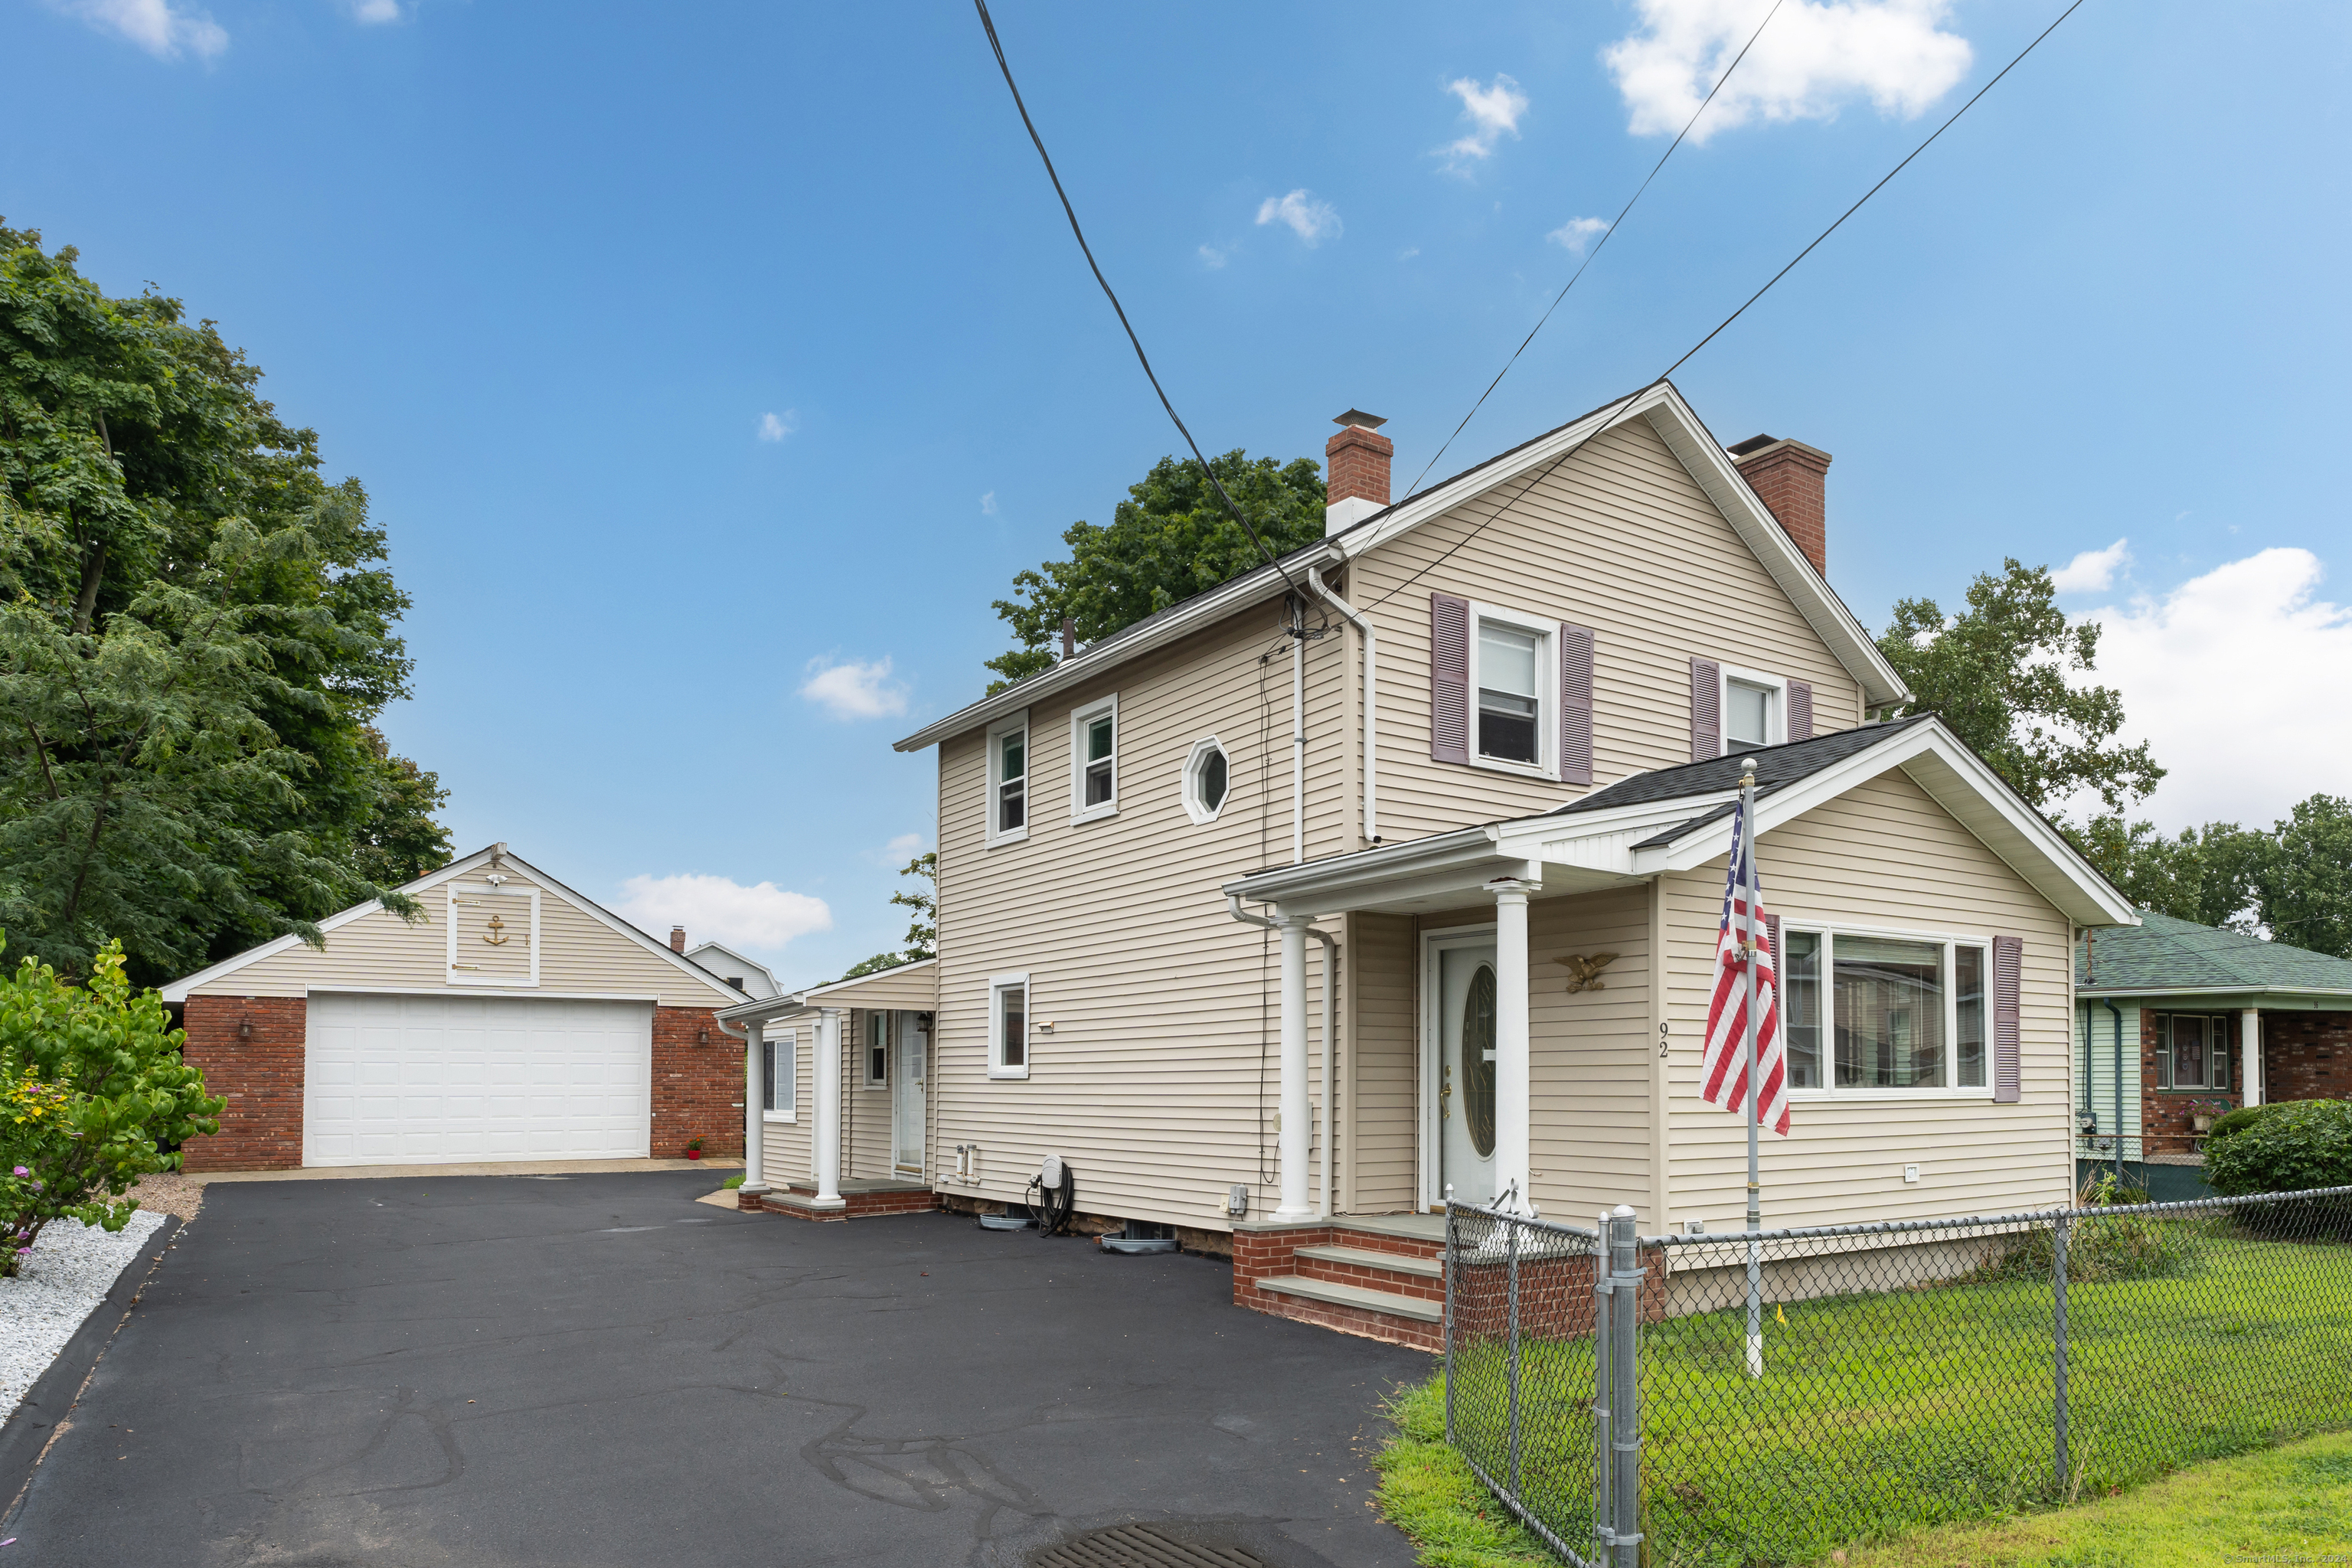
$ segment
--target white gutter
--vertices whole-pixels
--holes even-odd
[[[1321,1165],[1322,1188],[1318,1205],[1319,1217],[1329,1218],[1333,1211],[1333,1152],[1336,1141],[1337,1110],[1334,1095],[1336,1001],[1338,964],[1338,944],[1335,936],[1309,925],[1305,933],[1318,940],[1324,946],[1322,1016],[1322,1089],[1325,1122]],[[1239,894],[1228,894],[1229,913],[1238,921],[1278,931],[1280,922],[1268,917],[1250,914],[1242,910]]]
[[[1368,844],[1381,844],[1377,822],[1376,749],[1377,736],[1377,637],[1370,621],[1324,583],[1318,567],[1310,566],[1305,575],[1311,591],[1330,605],[1362,635],[1364,645],[1362,680],[1363,704],[1363,833]]]

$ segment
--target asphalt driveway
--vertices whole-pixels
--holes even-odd
[[[709,1175],[652,1173],[565,1177],[451,1177],[215,1185],[105,1358],[6,1529],[9,1556],[55,1568],[173,1563],[436,1567],[446,1564],[1017,1564],[1045,1544],[1104,1524],[1161,1520],[1190,1539],[1242,1546],[1277,1568],[1410,1564],[1408,1545],[1369,1508],[1381,1394],[1428,1370],[1428,1357],[1232,1308],[1226,1267],[1195,1257],[1113,1258],[1083,1242],[981,1232],[968,1220],[930,1214],[820,1226],[694,1205]]]

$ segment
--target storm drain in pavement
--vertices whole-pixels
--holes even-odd
[[[1147,1525],[1130,1525],[1099,1531],[1053,1546],[1030,1559],[1034,1568],[1267,1568],[1261,1557],[1236,1548],[1205,1546],[1176,1540]]]

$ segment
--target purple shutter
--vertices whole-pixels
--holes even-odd
[[[1431,753],[1433,760],[1461,763],[1468,763],[1468,661],[1469,605],[1467,599],[1440,593],[1431,594],[1431,672],[1432,692]]]
[[[1996,935],[1993,941],[1993,1100],[1998,1103],[2018,1103],[2021,1100],[2021,1002],[2022,940],[2019,937]]]
[[[1812,689],[1809,683],[1790,679],[1787,687],[1786,741],[1793,742],[1810,740],[1813,737],[1813,706]]]
[[[1593,693],[1595,632],[1562,623],[1559,629],[1561,658],[1560,686],[1561,700],[1559,764],[1562,783],[1589,785],[1593,780]]]
[[[1693,761],[1711,760],[1722,754],[1719,668],[1716,661],[1695,658],[1691,659],[1691,745]]]

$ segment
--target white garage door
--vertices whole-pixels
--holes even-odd
[[[304,1164],[325,1165],[646,1156],[650,1136],[651,1004],[523,998],[313,994],[308,1006]]]

